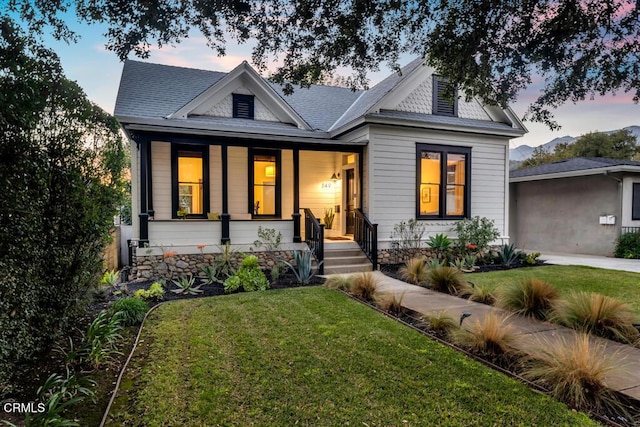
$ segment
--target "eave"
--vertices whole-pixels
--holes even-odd
[[[608,175],[614,173],[640,173],[640,167],[627,165],[620,165],[618,166],[612,166],[599,168],[587,169],[572,171],[535,175],[509,178],[509,183],[514,183],[546,180],[577,177],[600,175]]]

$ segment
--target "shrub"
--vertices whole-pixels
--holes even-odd
[[[235,292],[241,289],[248,291],[267,290],[270,285],[268,280],[264,273],[260,270],[257,256],[250,255],[244,258],[238,271],[232,276],[225,280],[224,285],[225,293]]]
[[[579,410],[590,411],[604,406],[615,409],[621,406],[616,403],[613,393],[604,384],[605,378],[620,368],[620,354],[608,352],[606,346],[593,344],[587,334],[578,334],[569,340],[561,336],[557,337],[554,341],[542,341],[528,350],[529,356],[524,364],[523,376],[528,379],[540,382],[544,387],[548,388],[554,397]]]
[[[412,219],[395,224],[393,231],[390,236],[393,241],[398,243],[404,257],[405,255],[416,256],[420,250],[425,230],[425,224],[422,222],[412,218]]]
[[[98,281],[103,268],[102,256],[124,188],[125,147],[116,120],[88,100],[80,87],[65,77],[57,56],[7,20],[1,20],[3,26],[0,45],[12,45],[9,63],[4,60],[0,80],[0,93],[4,94],[0,107],[0,180],[2,184],[0,226],[0,282],[1,286],[0,313],[0,394],[16,385],[15,394],[33,377],[33,373],[21,368],[47,354],[57,339],[67,332],[86,306],[86,299]],[[5,94],[17,94],[8,99]]]
[[[149,309],[149,304],[145,301],[139,298],[131,297],[127,297],[116,300],[110,309],[111,316],[118,312],[123,326],[130,326],[140,324],[144,318]]]
[[[534,265],[538,262],[538,258],[541,256],[541,252],[537,252],[533,253],[525,254],[524,261],[526,264],[530,265]]]
[[[115,287],[118,281],[119,277],[119,272],[115,270],[110,270],[112,271],[106,271],[103,275],[100,283],[103,285],[111,287]]]
[[[374,298],[376,304],[380,309],[394,316],[399,317],[406,312],[406,308],[402,306],[402,301],[404,297],[404,293],[399,297],[394,293],[375,293]]]
[[[314,258],[310,250],[300,251],[294,250],[293,253],[295,264],[295,266],[285,260],[284,262],[294,273],[299,283],[307,285],[317,273],[317,268],[313,268],[313,262]],[[321,261],[317,267],[319,267],[325,261]]]
[[[463,273],[453,267],[437,267],[429,271],[428,279],[431,286],[435,291],[456,295],[465,292],[468,288],[468,284],[464,278]]]
[[[236,262],[235,258],[237,251],[236,249],[232,249],[230,244],[228,241],[224,246],[218,247],[221,251],[215,259],[213,265],[218,275],[223,275],[228,278],[235,274],[236,270]]]
[[[279,278],[286,272],[286,268],[282,262],[277,257],[276,253],[280,248],[282,240],[282,233],[274,228],[264,228],[260,225],[257,232],[259,238],[253,242],[252,252],[256,248],[264,247],[267,255],[272,262],[271,277],[275,281]]]
[[[614,257],[621,258],[636,259],[640,258],[640,233],[624,233],[619,236],[616,243],[616,247],[614,253]]]
[[[470,245],[475,246],[475,250],[479,252],[484,252],[490,243],[498,238],[500,234],[493,221],[491,219],[476,217],[469,219],[463,219],[457,223],[455,229],[457,233],[457,240],[456,245],[463,253],[470,249],[466,246]]]
[[[366,301],[373,301],[376,290],[378,286],[378,280],[373,273],[369,272],[364,272],[356,275],[352,284],[350,291],[356,296]]]
[[[558,299],[558,294],[555,288],[551,285],[541,280],[533,278],[527,278],[520,282],[506,286],[498,296],[498,305],[505,309],[519,314],[536,318],[542,320],[546,320],[555,303]]]
[[[633,325],[635,318],[634,312],[628,304],[614,298],[596,293],[580,292],[574,292],[563,301],[559,301],[554,307],[553,320],[577,330],[626,343],[635,344],[640,337],[640,333]]]
[[[172,289],[171,291],[177,294],[183,294],[194,295],[204,292],[200,288],[201,285],[195,286],[195,277],[191,276],[188,277],[184,276],[172,281],[179,289]]]
[[[459,333],[456,334],[455,339],[458,343],[469,348],[474,352],[497,355],[506,354],[512,351],[512,345],[515,340],[515,334],[511,325],[506,323],[506,317],[498,315],[497,313],[492,312],[486,314],[482,320],[474,319],[469,330],[460,329]]]
[[[148,300],[163,300],[165,292],[162,282],[156,281],[150,285],[149,289],[146,290],[142,289],[137,290],[134,294],[134,297],[143,299]]]
[[[122,339],[120,332],[122,328],[119,314],[117,313],[112,316],[105,310],[100,312],[89,326],[86,335],[85,344],[88,350],[87,352],[86,361],[90,363],[94,369],[98,369],[101,365],[110,363],[115,355],[123,354],[118,351],[116,341]]]
[[[445,310],[434,313],[426,314],[422,316],[422,320],[427,323],[428,328],[439,334],[446,335],[450,334],[454,330],[458,328],[458,321],[445,311]]]
[[[355,276],[351,275],[334,275],[327,278],[325,285],[330,288],[345,291],[349,291],[352,287],[355,280]]]
[[[418,258],[412,258],[406,261],[404,266],[400,268],[399,272],[402,278],[412,284],[420,286],[424,286],[428,280],[429,270],[428,266],[426,264],[425,258],[420,257]]]
[[[472,287],[462,291],[462,295],[468,296],[470,301],[479,302],[485,304],[492,305],[496,302],[496,298],[490,285],[484,283],[479,285],[468,282],[472,285]]]

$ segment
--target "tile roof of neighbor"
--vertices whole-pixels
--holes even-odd
[[[620,166],[636,166],[640,167],[640,162],[625,160],[606,158],[597,158],[578,157],[551,163],[510,171],[510,178],[516,178],[529,177],[553,174],[576,172],[592,169]]]

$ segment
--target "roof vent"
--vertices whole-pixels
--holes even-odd
[[[233,94],[233,118],[238,118],[254,120],[254,95]]]

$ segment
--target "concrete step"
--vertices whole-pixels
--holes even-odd
[[[360,249],[357,243],[353,241],[331,241],[325,240],[324,245],[325,251],[330,250],[336,250],[340,249],[344,250],[349,249],[355,249],[359,250]]]
[[[329,250],[325,249],[325,258],[330,257],[345,257],[364,256],[362,251],[359,247],[355,249],[333,249]]]
[[[361,253],[360,256],[338,257],[329,257],[325,254],[324,264],[326,268],[330,266],[352,265],[359,264],[370,264],[369,259]]]
[[[369,262],[368,264],[341,265],[339,266],[325,266],[324,270],[324,274],[347,274],[352,273],[372,271],[372,266]]]

